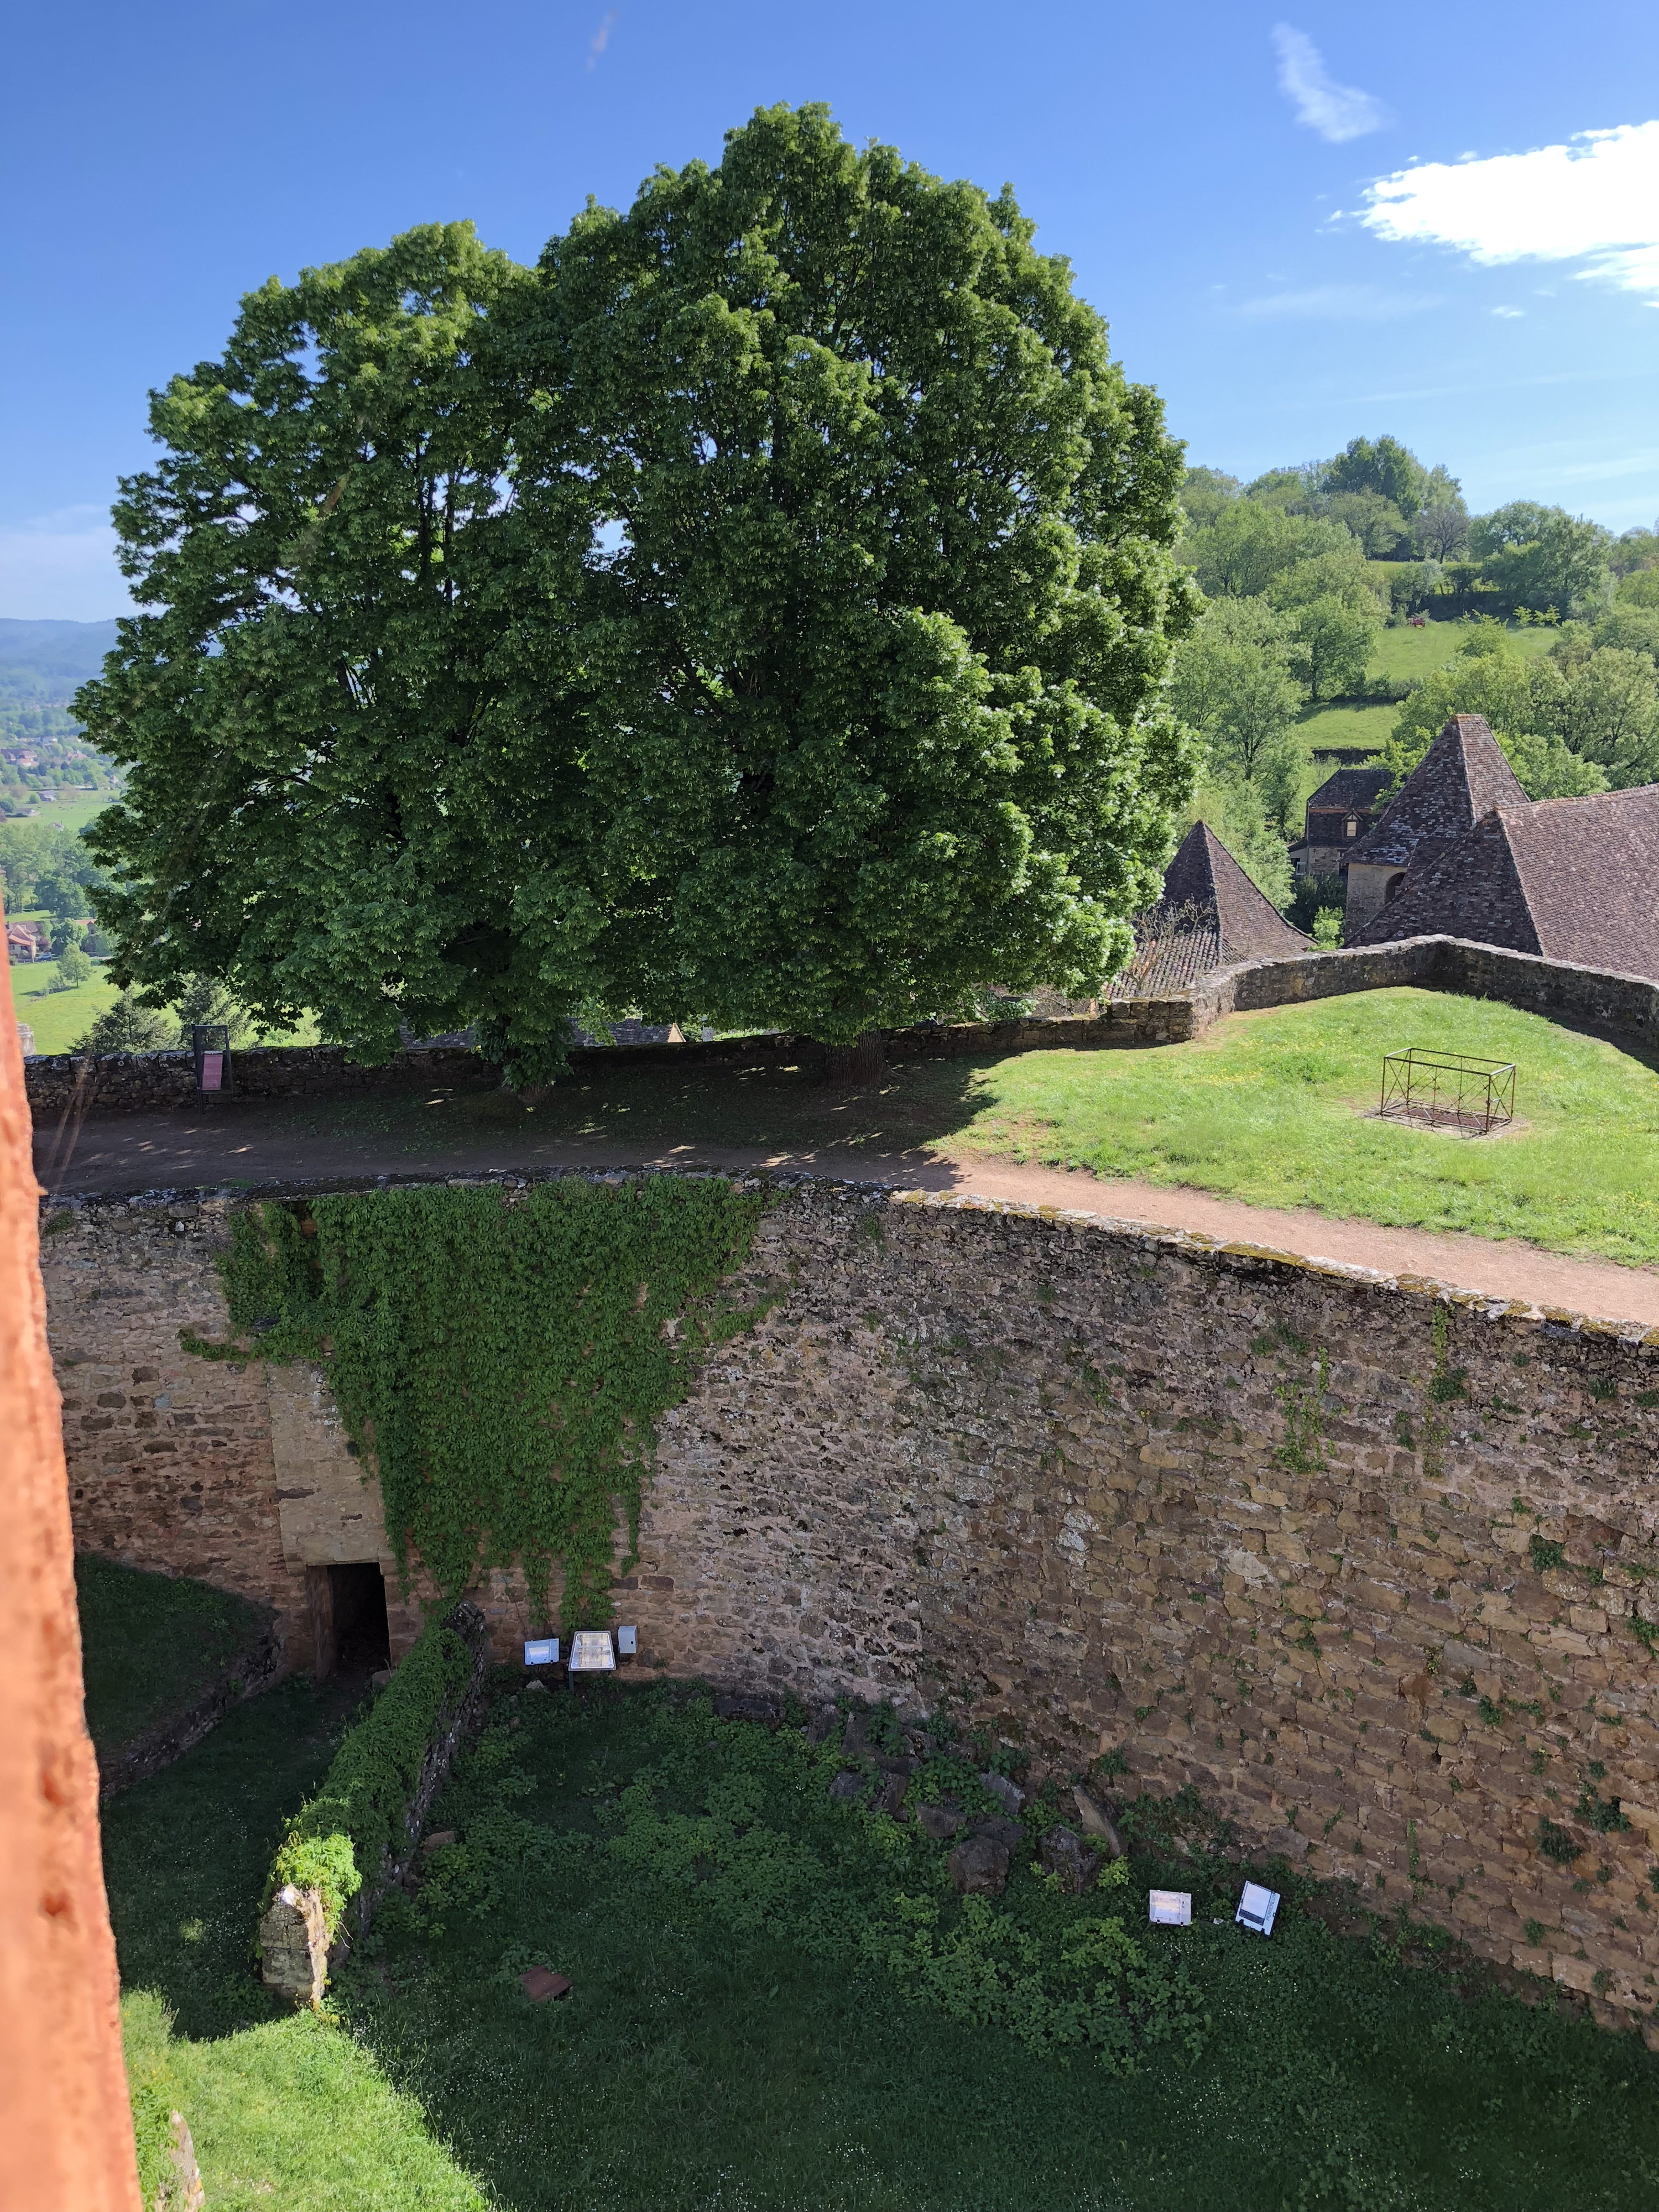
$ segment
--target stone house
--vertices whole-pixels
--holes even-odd
[[[1346,942],[1368,945],[1431,934],[1444,934],[1659,982],[1659,784],[1592,796],[1495,806],[1455,842],[1420,852],[1394,897]]]
[[[1291,848],[1291,859],[1297,874],[1305,876],[1335,876],[1341,872],[1351,852],[1369,833],[1380,817],[1390,775],[1385,767],[1370,765],[1339,769],[1310,796],[1306,805],[1304,842]]]
[[[1308,951],[1311,939],[1288,924],[1206,823],[1194,823],[1166,870],[1160,900],[1136,922],[1136,953],[1112,985],[1112,998],[1155,996],[1180,989],[1218,969],[1249,959],[1281,956]]]
[[[1526,806],[1529,802],[1483,716],[1461,713],[1451,717],[1371,828],[1348,852],[1344,870],[1346,878],[1345,943],[1358,942],[1363,931],[1401,891],[1413,865],[1424,865],[1462,838],[1493,809]]]

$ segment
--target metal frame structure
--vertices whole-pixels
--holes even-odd
[[[1379,1117],[1396,1119],[1433,1129],[1454,1129],[1468,1135],[1485,1135],[1513,1121],[1516,1066],[1469,1055],[1429,1052],[1411,1047],[1384,1056]]]

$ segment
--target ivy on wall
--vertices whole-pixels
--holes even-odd
[[[619,1516],[628,1529],[626,1571],[635,1553],[641,1486],[660,1415],[686,1396],[698,1354],[752,1324],[763,1310],[721,1302],[720,1280],[747,1258],[763,1200],[716,1179],[655,1176],[614,1185],[565,1178],[523,1193],[492,1188],[410,1189],[256,1205],[232,1218],[230,1248],[220,1262],[235,1334],[220,1346],[185,1335],[185,1347],[208,1357],[319,1361],[326,1371],[350,1440],[379,1471],[389,1536],[406,1580],[412,1550],[447,1597],[459,1594],[488,1566],[522,1564],[536,1620],[548,1620],[551,1575],[562,1568],[565,1626],[605,1624]]]

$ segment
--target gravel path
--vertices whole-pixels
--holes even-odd
[[[1659,1269],[1559,1255],[1532,1245],[1254,1206],[1195,1189],[1098,1179],[1091,1173],[986,1161],[957,1162],[929,1148],[778,1151],[692,1143],[651,1153],[525,1133],[431,1148],[361,1136],[310,1135],[252,1105],[213,1115],[93,1115],[75,1130],[43,1129],[37,1137],[36,1172],[52,1194],[116,1193],[223,1184],[453,1175],[495,1170],[631,1165],[792,1168],[842,1178],[1075,1208],[1140,1225],[1174,1228],[1400,1274],[1423,1275],[1465,1290],[1648,1327],[1659,1326]]]

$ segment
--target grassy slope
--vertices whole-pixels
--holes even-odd
[[[1005,2212],[1261,2212],[1283,2205],[1443,2212],[1623,2212],[1659,2179],[1658,2070],[1639,2044],[1491,1992],[1461,1997],[1445,1976],[1407,1966],[1390,1947],[1335,1936],[1292,1900],[1267,1944],[1230,1924],[1239,1880],[1231,1866],[1149,1844],[1127,1890],[1082,1908],[1126,1913],[1137,1941],[1194,1973],[1211,2023],[1200,2057],[1152,2046],[1132,2076],[1108,2075],[1088,2052],[1034,2057],[1003,2030],[962,2023],[850,1960],[823,1960],[700,1905],[697,1869],[671,1883],[594,1847],[549,1850],[518,1841],[523,1830],[614,1833],[618,1798],[643,1754],[653,1693],[610,1688],[575,1706],[564,1692],[527,1698],[434,1813],[463,1838],[413,1909],[395,1902],[369,1959],[347,1973],[340,1999],[357,2035],[515,2212],[568,2212],[595,2204],[686,2212],[730,2203],[754,2212],[958,2212],[995,2205]],[[682,1806],[751,1819],[731,1761],[744,1728],[687,1716],[679,1733],[704,1779]],[[1194,1893],[1194,1927],[1176,1934],[1144,1930],[1146,1887],[1166,1882]],[[518,1968],[549,1962],[574,1982],[564,2002],[532,2008],[514,1985]],[[773,1844],[763,1817],[743,1842],[758,1903],[792,1844]],[[1019,1855],[1006,1903],[1014,1924],[1039,1925],[1051,1911]],[[836,1872],[884,1905],[878,1828],[859,1869],[849,1854]]]
[[[15,1018],[33,1029],[35,1053],[42,1054],[66,1052],[84,1035],[99,1015],[113,1004],[118,994],[100,967],[86,983],[67,991],[53,990],[58,963],[52,960],[15,964],[9,970]]]
[[[1399,681],[1419,680],[1447,665],[1468,632],[1461,625],[1430,623],[1419,630],[1407,626],[1383,629],[1378,634],[1367,672]],[[1396,719],[1399,709],[1390,703],[1309,707],[1299,719],[1298,726],[1308,746],[1366,746],[1379,751]],[[1510,647],[1524,656],[1534,657],[1547,652],[1559,633],[1545,627],[1510,630]],[[1310,790],[1322,777],[1316,774],[1306,786]]]
[[[186,1709],[252,1640],[264,1617],[258,1607],[202,1582],[144,1572],[82,1553],[76,1562],[88,1726],[97,1747],[105,1752],[124,1745],[155,1721]]]
[[[130,2074],[189,2120],[213,2212],[482,2212],[483,2199],[427,2129],[418,2109],[387,2085],[373,2059],[329,2021],[281,2013],[252,1977],[248,1950],[265,1877],[284,1820],[325,1771],[347,1716],[338,1699],[293,1679],[233,1711],[204,1743],[170,1769],[116,1799],[103,1811],[104,1866],[120,1963]]]

